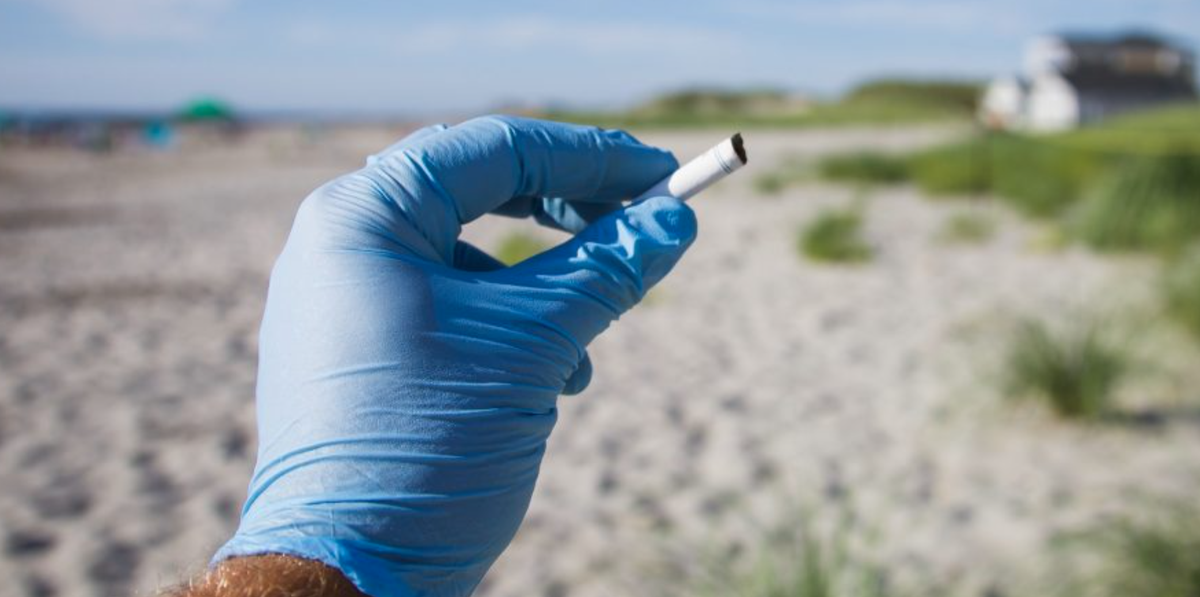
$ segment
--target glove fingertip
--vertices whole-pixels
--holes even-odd
[[[447,124],[440,123],[429,125],[416,130],[379,152],[368,156],[365,163],[368,167],[372,166],[389,155],[398,151],[421,140],[432,136],[450,128]]]
[[[672,170],[679,168],[679,163],[674,153],[666,149],[655,146],[645,144],[634,136],[626,131],[621,129],[604,129],[602,135],[609,141],[615,144],[627,146],[639,150],[647,152],[659,161],[665,162],[659,166],[665,166]]]
[[[576,395],[582,393],[589,385],[593,375],[593,367],[589,356],[585,354],[584,358],[574,372],[568,379],[562,391],[562,395]]]
[[[662,244],[681,244],[685,247],[693,243],[698,231],[698,220],[693,209],[681,200],[670,196],[659,196],[649,198],[629,207],[627,211],[629,219],[636,223],[644,233],[652,236]]]

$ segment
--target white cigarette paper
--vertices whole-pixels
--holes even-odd
[[[657,196],[670,196],[683,200],[688,199],[746,165],[747,158],[741,134],[737,133],[681,167],[636,198],[635,202]]]

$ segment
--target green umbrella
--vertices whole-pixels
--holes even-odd
[[[188,103],[178,115],[181,120],[192,122],[232,122],[236,120],[235,113],[230,105],[215,98],[200,98]]]

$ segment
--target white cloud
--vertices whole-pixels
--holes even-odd
[[[145,39],[166,40],[192,40],[204,37],[210,30],[215,20],[230,9],[237,0],[8,0],[12,2],[25,2],[53,12],[79,29],[96,36],[120,41]]]

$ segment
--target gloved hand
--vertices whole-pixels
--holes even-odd
[[[273,270],[261,334],[257,403],[260,452],[238,532],[213,559],[275,552],[318,560],[341,570],[355,585],[371,596],[468,595],[513,537],[527,509],[549,433],[555,423],[558,394],[581,391],[592,375],[585,346],[670,271],[696,235],[694,213],[674,198],[654,198],[626,208],[620,205],[678,167],[670,153],[641,144],[625,133],[515,118],[487,117],[455,126],[424,129],[368,161],[367,167],[322,186],[302,204],[285,247]],[[558,247],[509,268],[458,239],[462,225],[493,210],[531,216],[579,234]]]

